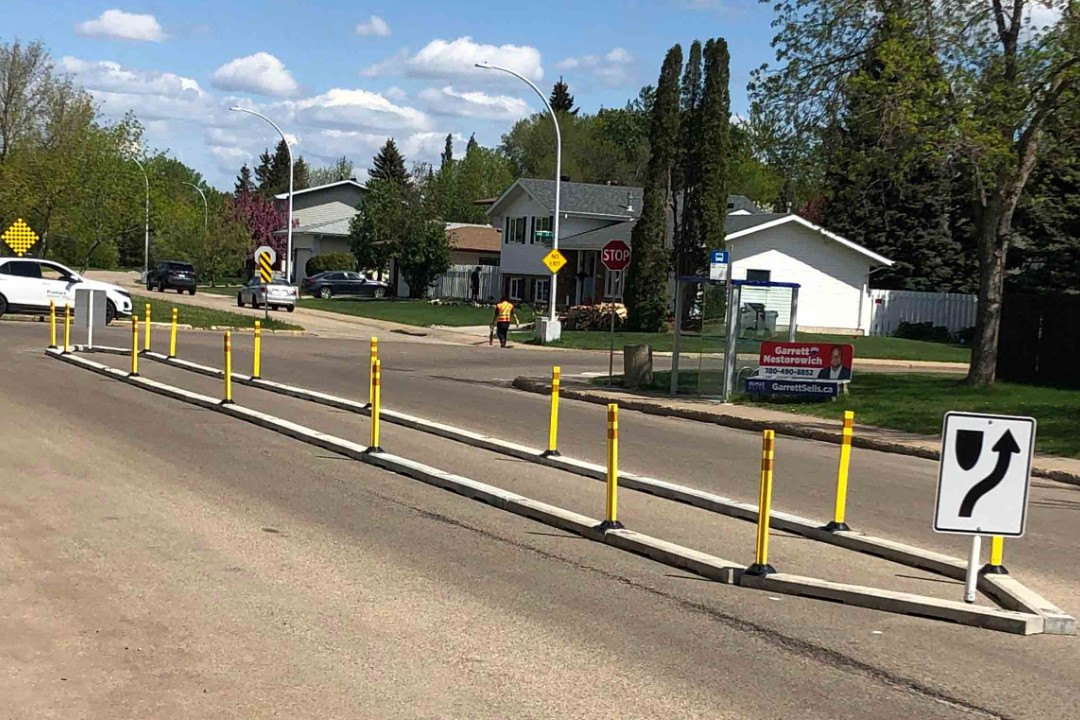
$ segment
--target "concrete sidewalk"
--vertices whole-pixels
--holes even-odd
[[[621,408],[651,414],[675,417],[748,430],[772,429],[779,434],[835,443],[841,443],[841,421],[820,418],[753,406],[723,404],[717,401],[677,398],[645,391],[630,391],[619,388],[601,388],[591,385],[588,380],[564,376],[561,380],[561,397],[598,404],[618,403]],[[940,436],[922,435],[857,423],[851,444],[856,447],[933,459],[939,459]],[[1032,465],[1032,475],[1080,486],[1080,459],[1037,454]],[[514,380],[513,387],[530,392],[548,394],[551,388],[550,379],[519,376]]]

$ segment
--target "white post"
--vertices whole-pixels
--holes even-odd
[[[208,234],[208,206],[205,194],[199,186],[189,182],[184,181],[184,184],[191,186],[201,195],[204,206],[204,239]]]
[[[289,157],[290,166],[289,173],[288,213],[287,236],[287,246],[285,260],[285,273],[287,281],[291,283],[293,279],[292,272],[292,256],[293,208],[294,168],[293,157],[290,144],[281,129],[270,119],[258,112],[237,106],[233,106],[230,110],[247,113],[259,117],[271,125],[278,132],[286,146]]]
[[[88,301],[87,346],[92,352],[93,348],[94,304],[95,291],[92,290],[88,292]],[[65,352],[68,350],[65,347]]]
[[[964,599],[966,603],[974,603],[976,598],[976,586],[978,575],[980,554],[981,554],[981,535],[973,535],[972,540],[968,563],[965,586],[965,595]]]
[[[144,282],[148,271],[149,235],[149,205],[150,201],[148,176],[142,163],[136,158],[132,158],[144,175],[145,189],[145,219],[144,242],[144,274],[143,278]]]
[[[547,98],[534,83],[521,75],[509,69],[483,62],[474,64],[477,68],[502,71],[519,79],[531,87],[540,98],[552,119],[555,131],[556,145],[555,185],[553,232],[553,250],[558,250],[561,202],[561,134],[556,115]],[[561,336],[561,327],[557,319],[556,299],[557,295],[557,273],[552,273],[550,284],[547,338],[541,337],[541,341],[552,340],[558,340]]]

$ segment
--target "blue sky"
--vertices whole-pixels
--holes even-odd
[[[729,41],[732,58],[732,110],[745,112],[749,70],[771,60],[771,6],[751,0],[628,0],[526,3],[407,0],[364,2],[270,0],[260,3],[217,1],[107,3],[6,0],[0,10],[3,41],[41,39],[49,46],[56,64],[92,92],[108,117],[133,109],[147,127],[147,146],[170,151],[221,189],[230,188],[240,166],[277,141],[273,128],[256,118],[227,111],[235,103],[261,111],[279,123],[309,163],[321,166],[344,154],[364,169],[386,137],[395,137],[409,161],[437,159],[447,132],[465,141],[472,132],[482,144],[494,146],[515,120],[542,107],[537,97],[517,79],[471,68],[476,59],[512,66],[545,90],[562,74],[584,111],[624,104],[643,84],[655,83],[664,52],[671,44],[722,35]]]

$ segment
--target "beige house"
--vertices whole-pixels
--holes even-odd
[[[293,192],[293,259],[295,282],[299,283],[307,275],[306,266],[308,260],[317,255],[335,252],[351,252],[349,240],[349,224],[367,191],[365,187],[354,179],[350,179]],[[284,193],[274,196],[282,210],[287,210],[288,194]],[[286,230],[278,230],[275,235],[286,236]]]

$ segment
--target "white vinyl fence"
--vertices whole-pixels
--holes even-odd
[[[871,312],[870,335],[893,336],[901,322],[917,323],[931,322],[935,325],[944,326],[953,334],[975,325],[977,306],[977,296],[968,294],[870,289]]]
[[[438,277],[434,283],[428,290],[426,297],[448,299],[452,298],[473,300],[471,288],[471,277],[477,265],[452,265],[448,272]],[[481,270],[479,299],[499,301],[501,292],[501,272],[498,266],[480,266]],[[408,297],[408,285],[400,279],[399,295]]]

